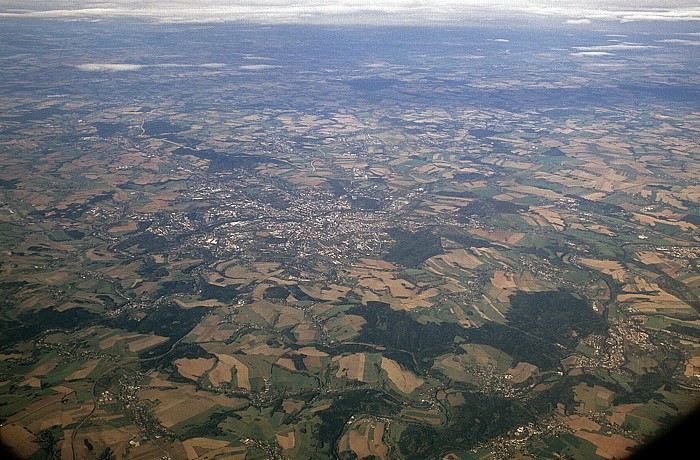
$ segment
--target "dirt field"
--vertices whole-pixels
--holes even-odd
[[[175,360],[173,363],[176,365],[179,374],[186,378],[196,381],[205,373],[212,368],[216,361],[214,358],[200,358],[192,359],[183,358]]]
[[[609,436],[583,431],[578,431],[576,436],[587,440],[597,446],[596,454],[604,458],[610,459],[617,458],[622,458],[630,455],[631,451],[627,449],[637,445],[637,442],[617,434]]]
[[[232,356],[224,354],[215,354],[215,355],[219,361],[214,369],[208,373],[208,377],[213,386],[218,386],[223,382],[232,382],[232,370],[236,368],[236,386],[250,390],[251,388],[248,375],[248,367]]]
[[[511,382],[518,384],[527,381],[534,373],[538,372],[538,368],[531,364],[524,362],[519,362],[516,367],[508,370],[508,374],[512,376]]]
[[[136,340],[129,342],[129,348],[131,352],[137,353],[141,351],[155,346],[168,341],[168,337],[154,336],[146,336]]]
[[[336,377],[364,381],[364,371],[366,356],[363,352],[351,355],[342,357],[338,359],[339,370],[336,373]]]
[[[66,381],[79,380],[83,379],[89,375],[100,362],[100,359],[94,359],[85,363],[85,365],[80,369],[72,373],[65,378]]]
[[[217,451],[230,445],[229,441],[222,440],[217,440],[206,438],[192,438],[186,440],[182,443],[186,453],[188,460],[194,460],[205,455],[213,457],[214,456],[212,451],[216,450]]]
[[[17,458],[28,458],[38,450],[39,446],[34,442],[35,436],[24,428],[18,425],[6,424],[0,428],[0,439],[3,445],[7,447]]]
[[[398,363],[390,359],[382,357],[381,364],[381,368],[386,371],[391,382],[402,392],[406,394],[411,394],[424,383],[424,380],[414,375],[412,372],[401,369]]]
[[[442,261],[452,267],[457,266],[461,268],[470,270],[476,268],[483,262],[470,252],[464,249],[457,249],[441,255],[435,256],[428,260],[434,259]]]
[[[210,409],[216,406],[233,407],[240,406],[243,401],[239,399],[227,397],[223,395],[215,395],[202,391],[197,391],[193,385],[181,384],[176,388],[160,389],[149,388],[139,392],[139,397],[144,400],[159,401],[154,409],[154,413],[165,427],[170,428],[184,421]]]
[[[314,340],[316,336],[317,330],[312,323],[300,323],[295,329],[294,327],[294,332],[299,343],[310,342]]]
[[[626,272],[620,263],[616,261],[606,260],[601,260],[586,258],[581,258],[580,261],[582,264],[606,274],[610,275],[618,281],[624,282],[626,278]]]
[[[289,450],[294,448],[296,444],[295,433],[293,430],[285,435],[276,434],[276,438],[278,443],[282,449]]]
[[[339,442],[339,451],[342,452],[352,451],[359,458],[365,458],[373,456],[382,460],[386,459],[388,455],[388,449],[382,440],[385,430],[385,426],[384,422],[370,420],[363,418],[354,423],[351,427],[342,437]]]

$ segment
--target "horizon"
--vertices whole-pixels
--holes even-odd
[[[252,0],[231,5],[221,0],[207,0],[196,2],[189,0],[164,1],[156,0],[141,2],[137,5],[125,0],[102,2],[60,0],[40,3],[9,0],[1,0],[0,5],[0,18],[69,20],[142,19],[160,23],[206,23],[239,22],[294,24],[363,25],[430,25],[467,26],[476,24],[510,22],[514,25],[522,25],[523,21],[540,24],[592,27],[614,23],[688,23],[700,21],[700,6],[695,2],[684,0],[644,0],[631,7],[624,1],[575,1],[563,6],[554,1],[542,0],[524,2],[509,0],[490,1],[484,0],[457,1],[453,0],[394,0],[377,5],[365,0],[338,0],[331,2],[316,0],[290,1]]]

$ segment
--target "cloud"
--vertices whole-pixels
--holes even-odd
[[[564,22],[567,24],[578,25],[582,25],[589,24],[593,21],[587,18],[581,18],[579,19],[569,19]]]
[[[632,50],[634,51],[639,50],[654,49],[659,48],[659,46],[653,45],[644,45],[636,43],[630,43],[626,42],[624,43],[613,44],[607,45],[587,46],[575,47],[574,49],[585,52],[603,52],[625,50]]]
[[[114,72],[133,71],[137,71],[143,69],[144,65],[130,64],[99,63],[91,63],[87,64],[76,65],[76,68],[82,71],[110,71]]]
[[[597,20],[634,21],[677,21],[700,20],[700,6],[696,0],[635,0],[632,7],[630,0],[531,0],[384,0],[380,2],[373,0],[242,0],[234,2],[227,0],[142,0],[138,2],[131,0],[49,0],[41,2],[26,0],[0,0],[0,17],[56,18],[60,19],[137,17],[165,22],[219,22],[235,20],[262,22],[409,23],[462,23],[471,19],[516,18],[526,16],[560,20],[568,24],[584,25]]]
[[[239,66],[239,69],[244,70],[254,71],[263,70],[269,70],[279,68],[281,67],[276,65],[260,64],[253,64],[251,65],[243,65]]]
[[[676,39],[667,39],[663,40],[659,40],[658,42],[663,43],[678,44],[692,46],[700,46],[700,41],[696,40]]]
[[[78,70],[92,72],[119,72],[138,71],[147,68],[220,68],[225,67],[225,64],[217,63],[196,64],[196,65],[169,63],[147,65],[123,63],[86,63],[75,66]]]
[[[613,54],[608,52],[598,51],[583,51],[581,52],[577,52],[571,53],[572,56],[589,57],[613,56]]]

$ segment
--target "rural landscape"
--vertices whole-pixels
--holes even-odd
[[[656,29],[632,23],[562,31],[520,29],[219,24],[98,23],[0,19],[0,443],[18,459],[452,459],[565,458],[610,459],[627,457],[698,406],[700,399],[700,38],[690,27]]]

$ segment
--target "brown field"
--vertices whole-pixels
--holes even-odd
[[[233,407],[241,406],[242,400],[227,397],[223,395],[215,395],[202,391],[197,391],[193,385],[180,384],[177,388],[171,389],[145,389],[139,392],[139,396],[142,400],[159,401],[154,409],[154,413],[165,427],[170,428],[216,406]]]
[[[36,420],[46,416],[49,414],[56,412],[56,407],[59,406],[66,393],[61,393],[59,394],[55,394],[48,396],[28,405],[26,408],[7,418],[7,423],[16,423],[26,418]]]
[[[312,347],[304,347],[298,350],[297,351],[297,355],[298,354],[311,357],[325,357],[329,356],[327,353],[323,352]]]
[[[412,409],[403,409],[400,414],[403,417],[410,420],[415,420],[423,422],[434,425],[441,425],[443,418],[438,410],[428,410]]]
[[[484,263],[470,252],[464,249],[458,249],[447,252],[448,253],[432,257],[428,261],[434,259],[442,261],[452,267],[458,266],[458,267],[469,270],[475,268]]]
[[[249,270],[242,266],[238,265],[228,266],[228,267],[224,269],[223,274],[225,277],[231,279],[235,283],[239,283],[243,285],[246,285],[260,277],[259,273],[254,272]],[[221,263],[217,268],[217,270],[221,271]],[[229,264],[227,262],[223,264]]]
[[[118,341],[123,340],[128,340],[133,338],[140,337],[140,334],[136,333],[126,333],[122,334],[117,334],[111,337],[101,340],[98,345],[102,351],[103,350],[110,348],[115,345]]]
[[[41,386],[41,380],[37,377],[30,377],[19,384],[22,386],[27,386],[35,388],[40,388]]]
[[[644,264],[649,265],[661,264],[666,262],[664,259],[660,258],[658,254],[654,252],[637,252],[636,255]]]
[[[381,362],[381,368],[386,371],[391,382],[402,392],[406,394],[411,394],[424,383],[423,379],[406,370],[401,369],[398,363],[390,359],[382,357]]]
[[[247,366],[232,356],[224,354],[215,354],[215,355],[219,361],[216,366],[208,375],[209,379],[213,386],[218,386],[223,382],[232,382],[232,371],[235,367],[236,373],[236,386],[250,390],[251,386],[249,380],[249,372]]]
[[[385,269],[378,269],[368,268],[356,265],[349,273],[350,277],[359,279],[358,285],[364,289],[357,289],[362,295],[364,303],[374,300],[381,300],[390,303],[394,309],[412,309],[420,307],[429,307],[433,304],[429,299],[439,294],[436,289],[426,289],[422,290],[408,281],[404,279],[397,277],[395,272]]]
[[[383,460],[387,458],[388,454],[388,447],[384,444],[382,440],[385,430],[385,423],[381,421],[371,421],[367,419],[359,419],[352,427],[341,439],[339,445],[340,451],[353,451],[358,458],[365,458],[373,456]]]
[[[194,308],[198,306],[217,307],[227,307],[224,303],[215,299],[201,300],[194,299],[186,300],[179,298],[174,300],[178,305],[184,309]]]
[[[687,304],[678,298],[660,288],[655,284],[649,283],[641,277],[636,278],[637,283],[631,287],[631,290],[637,290],[640,292],[629,292],[625,287],[625,292],[618,294],[617,299],[620,302],[629,302],[630,307],[642,313],[646,313],[650,314],[657,313],[663,313],[669,315],[676,313],[691,313],[695,311]]]
[[[590,442],[597,447],[596,454],[604,458],[610,459],[627,457],[631,453],[629,449],[637,445],[637,442],[617,434],[613,434],[609,436],[583,431],[579,431],[575,435]]]
[[[314,341],[317,331],[316,327],[311,323],[303,322],[294,328],[294,333],[298,342],[302,343]]]
[[[607,389],[599,386],[589,387],[585,384],[579,384],[574,388],[575,398],[579,403],[578,410],[582,412],[597,412],[604,408],[610,407],[614,393]]]
[[[224,341],[230,337],[233,330],[233,326],[225,323],[221,324],[221,318],[215,315],[211,315],[206,317],[196,326],[192,330],[188,335],[196,336],[195,342]]]
[[[8,354],[0,354],[0,361],[3,361],[11,359],[17,359],[21,358],[26,355],[19,353],[10,353]]]
[[[357,336],[362,327],[366,322],[364,318],[358,315],[347,315],[340,317],[333,317],[325,323],[324,327],[336,340],[343,341],[350,339]]]
[[[131,352],[137,353],[148,348],[150,348],[170,340],[166,337],[152,335],[150,336],[142,336],[142,338],[129,342],[128,347]]]
[[[538,368],[530,363],[523,362],[519,362],[515,367],[508,370],[507,373],[512,376],[511,381],[516,384],[522,383],[526,381],[534,374],[538,372]]]
[[[35,367],[33,371],[26,376],[30,377],[41,376],[45,375],[49,373],[59,364],[60,360],[58,357],[56,357]]]
[[[276,434],[276,438],[278,443],[282,449],[287,450],[293,449],[296,444],[295,431],[293,430],[285,435],[280,434]]]
[[[311,286],[307,285],[303,286],[300,285],[301,290],[312,297],[328,301],[335,301],[346,296],[351,289],[350,287],[342,286],[335,284],[331,284],[327,286],[321,285],[315,285]]]
[[[261,317],[266,323],[270,325],[274,325],[279,315],[280,306],[271,302],[264,300],[260,300],[258,301],[254,301],[250,306],[251,310]]]
[[[274,363],[277,365],[283,368],[287,369],[291,371],[296,371],[296,367],[293,360],[290,358],[280,358]]]
[[[112,227],[107,231],[110,233],[128,232],[135,231],[138,229],[136,221],[131,220],[126,223],[122,225]]]
[[[626,404],[618,405],[614,407],[614,411],[612,415],[608,415],[607,418],[611,423],[620,426],[624,424],[627,414],[631,413],[642,405],[638,403],[634,403],[632,404]]]
[[[610,275],[618,281],[624,282],[626,278],[626,272],[622,265],[619,262],[610,260],[601,260],[586,258],[581,258],[580,262],[584,265],[601,272]]]
[[[516,283],[514,277],[512,273],[507,273],[502,270],[496,270],[491,280],[491,282],[495,288],[503,290],[512,290],[516,288]]]
[[[192,380],[196,382],[199,378],[212,368],[216,361],[214,358],[198,358],[194,359],[182,358],[176,360],[173,362],[177,367],[178,373],[184,377]]]
[[[287,306],[280,307],[280,313],[278,318],[274,325],[276,329],[283,329],[287,328],[291,326],[300,325],[304,320],[304,312],[300,309]]]
[[[362,265],[356,263],[356,266],[362,266],[373,269],[390,270],[396,270],[398,267],[393,264],[393,263],[381,260],[373,259],[369,259],[363,258],[365,259],[361,259]]]
[[[534,206],[530,208],[530,209],[545,219],[547,223],[559,231],[563,231],[565,227],[565,223],[558,212],[554,211],[551,207],[539,206]]]
[[[572,416],[567,416],[563,419],[564,423],[565,423],[575,431],[579,431],[584,430],[592,432],[596,432],[600,430],[601,425],[595,422],[584,416],[578,415],[570,415]]]
[[[80,434],[91,440],[94,445],[101,446],[110,447],[117,458],[122,458],[125,454],[129,441],[138,435],[138,427],[131,426],[116,428],[111,427],[102,429],[95,427],[81,430]],[[82,450],[87,453],[85,446],[81,443],[76,445],[76,451],[79,452]]]
[[[512,232],[508,231],[498,230],[492,232],[480,229],[473,229],[468,232],[473,234],[507,246],[511,246],[517,244],[525,235],[524,233]]]
[[[648,225],[652,227],[656,226],[656,224],[663,224],[675,226],[679,227],[683,231],[692,231],[696,229],[696,226],[688,222],[662,219],[644,214],[634,213],[634,218],[640,222],[640,223]]]
[[[364,381],[364,371],[366,356],[363,352],[338,358],[339,369],[336,373],[336,377],[341,378],[354,379],[352,380]]]
[[[3,445],[18,458],[28,458],[38,450],[39,446],[35,442],[35,436],[24,428],[18,425],[4,424],[0,429],[0,439]]]
[[[193,438],[183,441],[182,443],[186,453],[188,460],[194,460],[206,455],[205,458],[214,457],[215,454],[210,451],[218,451],[230,445],[230,442],[223,440],[217,440],[206,438]]]
[[[100,362],[100,359],[94,359],[85,363],[85,364],[81,369],[77,370],[69,375],[65,379],[66,381],[79,380],[83,379],[89,375],[95,368]]]

